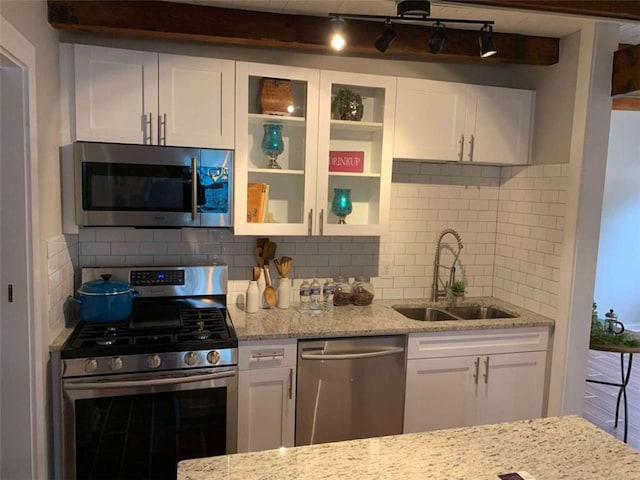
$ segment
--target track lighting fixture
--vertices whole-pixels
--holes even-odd
[[[491,34],[492,33],[492,29],[491,25],[485,24],[480,31],[479,37],[480,55],[483,59],[491,56],[497,53],[497,51],[494,45]]]
[[[330,42],[333,49],[337,51],[341,50],[345,47],[346,43],[345,26],[345,22],[343,18],[338,16],[332,18],[331,22],[332,30],[331,38]]]
[[[445,43],[446,35],[446,30],[444,24],[436,21],[435,30],[428,42],[428,49],[430,53],[434,54],[438,54],[442,52]]]
[[[391,21],[387,19],[385,22],[383,30],[381,34],[374,43],[375,48],[382,53],[386,52],[386,51],[395,39],[396,38],[396,34],[393,28]]]
[[[358,14],[330,13],[332,31],[331,46],[336,50],[340,50],[346,46],[345,27],[346,29],[345,19],[372,21],[384,21],[384,26],[382,32],[374,42],[375,48],[382,53],[386,52],[397,36],[392,23],[431,24],[435,29],[427,44],[428,51],[432,54],[438,54],[442,52],[446,38],[446,28],[444,24],[454,23],[477,25],[482,25],[479,38],[480,46],[480,56],[485,58],[497,53],[491,37],[493,21],[489,20],[474,20],[430,18],[430,0],[397,0],[397,16],[389,16]]]

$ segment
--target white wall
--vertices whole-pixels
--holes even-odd
[[[610,308],[614,310],[627,328],[640,329],[640,289],[635,283],[640,275],[640,204],[640,190],[637,183],[640,178],[640,143],[637,138],[640,131],[640,112],[630,111],[613,111],[611,118],[610,140],[607,161],[599,245],[594,296],[601,318]]]
[[[37,126],[37,178],[31,178],[32,188],[38,189],[39,204],[37,204],[39,237],[35,239],[34,250],[39,252],[38,257],[42,259],[46,258],[46,239],[61,234],[60,183],[58,152],[60,123],[59,104],[59,75],[57,47],[58,35],[47,22],[47,5],[45,0],[23,1],[14,1],[2,0],[0,4],[0,14],[35,48],[35,95],[29,100],[37,104],[36,120]],[[29,328],[34,330],[33,337],[42,339],[41,345],[36,346],[37,352],[33,353],[36,362],[32,367],[38,378],[42,378],[43,387],[30,390],[36,406],[32,413],[38,438],[33,441],[38,442],[38,451],[42,453],[36,460],[35,472],[38,478],[48,478],[47,465],[47,456],[51,419],[42,418],[49,413],[47,407],[50,399],[44,392],[44,381],[49,378],[47,361],[48,357],[49,332],[46,314],[48,310],[48,295],[42,295],[36,301],[41,303],[37,306],[37,312],[43,312]],[[41,270],[33,282],[38,284],[40,292],[47,292],[48,271],[46,262],[40,262]],[[30,398],[23,398],[24,405],[30,403]],[[28,461],[28,459],[18,459],[15,461]]]

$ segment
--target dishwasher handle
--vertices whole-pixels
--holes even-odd
[[[312,360],[344,360],[379,357],[393,355],[405,352],[403,347],[394,347],[392,348],[387,348],[380,350],[376,350],[365,352],[354,353],[336,354],[301,354],[301,359]]]

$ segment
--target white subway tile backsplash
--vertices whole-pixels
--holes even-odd
[[[389,233],[379,237],[271,237],[278,245],[276,256],[287,255],[294,259],[293,277],[298,278],[324,278],[340,274],[352,276],[362,273],[375,277],[378,273],[378,261],[380,254],[393,257],[392,279],[374,278],[374,285],[381,298],[393,299],[430,297],[436,240],[443,228],[454,228],[460,233],[464,246],[459,259],[458,278],[463,275],[470,295],[492,295],[522,306],[528,305],[540,313],[555,312],[558,297],[550,287],[557,285],[558,266],[562,244],[568,168],[564,165],[549,165],[504,167],[395,161],[393,165],[393,182],[391,188],[391,217]],[[254,264],[255,236],[234,236],[232,229],[137,229],[81,228],[75,249],[81,265],[155,264],[160,265],[208,263],[219,261],[229,264],[230,293],[242,299]],[[49,255],[48,266],[52,275],[66,260]],[[453,259],[443,248],[443,264]],[[60,248],[54,240],[47,248],[53,252]],[[452,237],[445,237],[445,243],[452,245]],[[55,283],[56,275],[49,280]]]

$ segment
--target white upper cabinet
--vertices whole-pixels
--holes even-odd
[[[154,143],[158,140],[150,125],[151,119],[157,119],[158,111],[158,55],[154,53],[81,45],[74,45],[75,56],[76,140],[147,144]]]
[[[498,87],[476,86],[469,86],[468,93],[466,123],[465,121],[467,135],[463,161],[468,161],[498,164],[529,164],[533,120],[535,95],[534,91]]]
[[[234,230],[236,234],[270,235],[378,235],[387,229],[391,179],[393,125],[395,93],[395,77],[390,77],[239,62],[236,66],[236,177]],[[348,91],[357,99],[358,118],[342,119],[335,113],[336,97]],[[281,151],[276,157],[277,168],[272,168],[264,145],[266,132],[274,125],[281,131]],[[351,198],[345,202],[342,221],[333,205],[338,190]]]
[[[395,120],[394,157],[400,159],[458,161],[462,159],[466,106],[466,85],[454,83],[406,78],[398,78],[398,85]]]
[[[474,162],[488,164],[529,164],[535,97],[534,91],[497,87],[489,87],[419,79],[399,78],[397,100],[394,148],[394,158],[410,160]]]
[[[75,44],[76,140],[231,149],[234,145],[234,61],[171,55]]]
[[[318,106],[319,70],[242,62],[236,62],[236,132],[234,230],[236,234],[267,235],[307,235],[312,233],[312,212],[315,207],[318,131]],[[270,168],[271,163],[263,145],[265,139],[267,152],[272,151],[278,168]],[[274,132],[273,136],[265,138],[265,132]]]
[[[159,54],[159,112],[160,138],[159,143],[168,145],[205,147],[229,149],[234,149],[234,116],[235,100],[234,95],[235,87],[234,82],[235,68],[234,61],[206,58]]]
[[[321,71],[320,108],[317,186],[317,206],[320,210],[319,233],[325,235],[380,235],[388,229],[392,165],[392,146],[394,125],[396,77],[358,74],[332,71]],[[362,100],[362,116],[359,120],[351,119],[340,119],[340,114],[336,112],[337,99],[343,96],[345,92],[351,92]],[[339,210],[335,208],[343,191],[348,191],[351,199],[351,212],[344,217],[344,223],[340,220]]]

